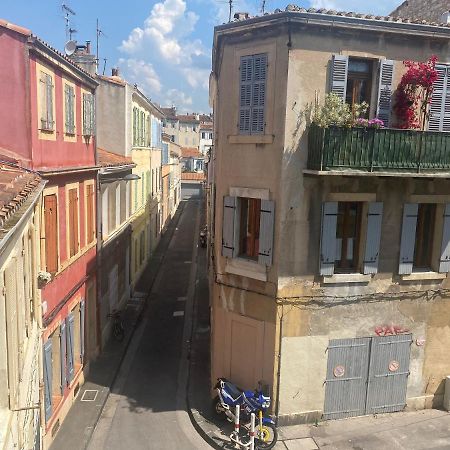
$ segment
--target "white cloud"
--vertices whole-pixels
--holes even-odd
[[[185,112],[187,107],[192,105],[193,103],[192,97],[177,89],[169,89],[166,94],[166,96],[164,100],[164,104],[169,105],[173,105],[177,106],[180,112]]]
[[[147,95],[151,95],[153,93],[159,93],[161,90],[161,81],[152,64],[145,62],[146,61],[130,58],[126,59],[122,58],[119,61],[120,68],[125,71],[129,79],[129,81],[137,83],[140,85]]]

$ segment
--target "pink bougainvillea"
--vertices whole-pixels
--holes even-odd
[[[405,61],[403,62],[407,70],[403,76],[397,90],[394,108],[399,122],[398,127],[404,129],[424,129],[426,121],[429,115],[428,108],[433,90],[433,83],[438,79],[438,73],[435,68],[437,58],[434,54],[427,62]]]

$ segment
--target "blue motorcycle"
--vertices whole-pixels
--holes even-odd
[[[236,405],[240,404],[241,418],[241,422],[246,429],[249,429],[250,416],[253,412],[257,418],[255,442],[255,447],[259,449],[269,450],[275,446],[278,438],[278,434],[275,423],[270,417],[266,416],[266,412],[271,403],[271,399],[262,392],[261,383],[259,383],[258,389],[254,391],[245,391],[239,388],[225,378],[219,378],[215,388],[218,394],[213,401],[213,408],[216,415],[222,418],[226,417],[227,421],[234,422],[235,417],[234,412]]]

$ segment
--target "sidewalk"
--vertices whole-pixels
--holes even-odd
[[[273,450],[364,450],[397,449],[411,450],[450,449],[450,413],[438,410],[422,410],[417,411],[359,417],[341,420],[321,422],[317,425],[298,425],[279,428],[279,440]],[[214,449],[234,449],[228,437],[233,429],[233,425],[226,422],[217,423],[213,415],[209,393],[210,379],[210,359],[209,300],[206,261],[206,250],[199,247],[197,285],[194,302],[194,318],[191,342],[190,365],[187,397],[188,411],[193,425],[201,435]]]
[[[50,448],[52,450],[84,450],[88,445],[96,424],[116,378],[118,371],[127,351],[130,342],[142,316],[146,302],[151,300],[148,294],[156,278],[167,249],[186,203],[181,202],[176,214],[163,235],[154,253],[135,288],[135,296],[130,299],[123,311],[122,317],[126,334],[123,342],[119,343],[111,339],[106,345],[102,353],[90,367],[88,376],[54,440]]]

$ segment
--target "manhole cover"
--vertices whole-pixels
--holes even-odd
[[[81,401],[95,401],[98,394],[98,390],[85,390],[82,396]]]

